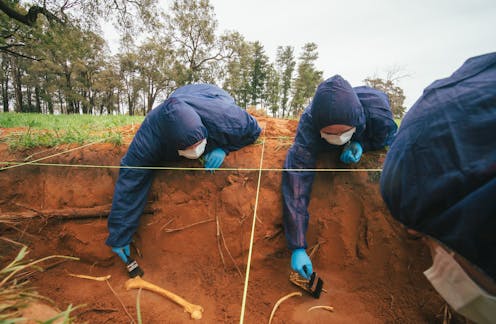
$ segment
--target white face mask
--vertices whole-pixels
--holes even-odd
[[[203,139],[200,144],[191,149],[185,150],[178,150],[178,154],[189,159],[198,159],[203,153],[205,149],[207,143],[207,139]]]
[[[477,323],[496,323],[496,296],[492,296],[488,294],[483,290],[468,276],[460,265],[456,261],[450,253],[446,252],[443,248],[436,246],[434,250],[433,263],[432,267],[425,271],[424,274],[438,292],[454,310],[471,320]]]
[[[355,126],[353,128],[345,132],[340,135],[329,134],[322,132],[320,132],[322,138],[324,138],[327,142],[331,144],[340,146],[345,144],[350,141],[352,137],[356,130]]]

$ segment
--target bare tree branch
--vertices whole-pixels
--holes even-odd
[[[19,53],[13,51],[8,48],[4,48],[0,47],[0,52],[4,52],[11,55],[18,57],[20,57],[36,61],[41,61],[42,59],[37,58],[29,56]]]
[[[28,13],[24,15],[7,5],[5,1],[0,1],[0,10],[4,12],[8,16],[13,19],[26,25],[32,27],[36,22],[38,14],[43,14],[48,20],[55,21],[62,23],[62,21],[52,13],[45,8],[37,6],[33,6],[29,9]]]

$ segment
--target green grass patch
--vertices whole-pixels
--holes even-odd
[[[37,300],[49,300],[39,295],[33,288],[29,286],[29,282],[25,277],[29,277],[32,270],[36,270],[43,271],[43,268],[39,267],[38,264],[50,259],[57,258],[61,258],[71,260],[78,260],[80,259],[68,256],[54,255],[33,261],[29,261],[25,259],[28,252],[26,246],[23,246],[14,259],[8,264],[4,268],[0,269],[0,323],[9,323],[26,322],[26,319],[21,317],[22,311],[28,304]],[[38,323],[47,324],[53,323],[58,319],[64,323],[72,323],[71,312],[78,308],[70,305],[65,311],[61,312],[51,319],[44,321],[38,321]]]
[[[53,115],[22,113],[0,113],[0,128],[13,128],[22,127],[22,129],[14,132],[10,132],[4,136],[0,130],[0,140],[8,143],[10,149],[15,150],[19,150],[36,147],[51,147],[63,144],[82,144],[100,141],[118,145],[122,144],[122,135],[117,128],[121,126],[140,124],[144,118],[143,116],[128,116],[124,115],[112,116],[70,115]]]

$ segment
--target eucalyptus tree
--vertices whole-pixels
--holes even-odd
[[[96,79],[104,67],[108,52],[106,49],[106,44],[104,39],[98,35],[92,32],[84,32],[81,38],[82,44],[77,43],[79,54],[74,64],[76,68],[77,77],[80,87],[79,91],[81,103],[81,109],[82,113],[87,114],[92,112],[93,107],[95,107],[98,92],[95,88]]]
[[[282,84],[280,75],[272,63],[267,68],[267,74],[264,95],[263,97],[268,109],[271,113],[273,117],[277,117],[278,112],[280,109],[279,103],[280,103],[281,84]]]
[[[249,103],[249,93],[251,69],[253,64],[252,47],[250,43],[246,42],[240,34],[237,34],[237,40],[233,46],[235,48],[234,55],[225,63],[223,88],[231,94],[240,107],[246,108]]]
[[[319,83],[323,81],[322,76],[324,71],[318,71],[315,66],[315,62],[318,58],[317,45],[314,43],[306,43],[302,49],[302,53],[299,58],[297,69],[297,75],[293,85],[293,97],[291,103],[291,107],[293,116],[299,115],[309,103]]]
[[[94,100],[94,94],[93,83],[94,76],[102,67],[107,54],[105,50],[105,41],[98,35],[90,31],[83,31],[79,28],[67,26],[60,26],[46,38],[42,45],[45,50],[45,59],[39,63],[45,68],[47,72],[55,75],[53,81],[57,87],[57,96],[61,111],[65,113],[89,113]]]
[[[23,24],[16,20],[11,18],[2,11],[0,6],[0,52],[4,53],[8,55],[29,58],[33,58],[26,55],[25,50],[26,47],[35,47],[35,43],[42,31],[39,26],[40,24],[33,28],[24,24]],[[9,1],[8,4],[14,8],[22,8],[18,1]]]
[[[140,92],[143,86],[143,82],[140,78],[139,72],[139,68],[137,63],[139,59],[137,53],[130,51],[129,52],[118,54],[119,63],[119,67],[120,77],[123,83],[123,94],[126,100],[127,107],[129,115],[135,115],[137,104],[139,97]]]
[[[14,0],[0,0],[0,11],[10,18],[18,22],[31,27],[35,26],[41,14],[49,21],[56,22],[63,24],[71,24],[84,23],[86,26],[98,24],[98,19],[101,18],[115,22],[121,26],[131,26],[138,16],[145,21],[152,21],[155,17],[157,0],[114,0],[110,1],[104,0],[29,0],[21,2]],[[79,22],[75,21],[74,17],[80,17]]]
[[[216,31],[218,23],[215,17],[214,9],[209,0],[174,0],[171,5],[169,12],[166,16],[167,28],[169,35],[177,50],[178,59],[186,66],[186,78],[185,83],[189,83],[203,81],[209,81],[215,78],[209,72],[217,70],[216,65],[234,55],[234,49],[224,46],[226,39],[216,35]]]
[[[394,79],[388,78],[384,79],[377,77],[369,77],[364,80],[367,85],[376,89],[384,91],[388,96],[390,103],[391,109],[393,113],[394,117],[399,119],[403,117],[405,113],[406,108],[404,105],[405,96],[402,88],[397,85]]]
[[[9,88],[10,80],[9,76],[10,72],[10,65],[8,56],[4,53],[0,53],[0,85],[2,100],[2,109],[5,113],[9,111],[9,101],[10,97]]]
[[[280,108],[282,111],[282,117],[285,117],[288,108],[288,104],[290,97],[293,78],[293,74],[295,69],[296,63],[294,56],[294,48],[290,46],[284,46],[286,47],[279,46],[277,49],[276,61],[276,65],[280,76],[281,84],[280,88],[281,92],[280,103]]]
[[[265,53],[264,47],[259,41],[255,41],[252,45],[253,60],[251,69],[250,82],[249,95],[250,93],[251,104],[255,106],[260,103],[264,92],[265,83],[267,78],[267,70],[269,58]]]
[[[129,34],[141,27],[140,22],[144,22],[145,25],[152,25],[157,14],[157,0],[114,0],[110,1],[102,0],[29,0],[20,2],[15,0],[0,0],[0,21],[5,27],[0,30],[0,50],[11,55],[23,55],[19,48],[31,46],[29,41],[38,39],[33,33],[38,33],[40,24],[44,24],[43,33],[50,33],[53,28],[61,25],[78,27],[84,30],[100,31],[100,23],[102,19],[108,22],[112,22],[120,31]],[[35,60],[41,57],[30,57]]]
[[[152,110],[157,96],[163,95],[164,97],[171,93],[178,85],[175,79],[181,79],[182,69],[175,59],[174,51],[169,40],[165,39],[158,40],[156,39],[150,39],[138,48],[137,63],[137,69],[142,80],[143,90],[146,100],[146,113]]]
[[[95,75],[93,87],[96,93],[93,109],[93,114],[97,114],[101,115],[105,113],[110,114],[115,112],[119,113],[120,109],[120,94],[123,89],[123,84],[120,79],[118,62],[114,57],[109,60],[105,61],[101,70]]]

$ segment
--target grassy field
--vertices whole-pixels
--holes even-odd
[[[126,116],[122,115],[116,116],[69,115],[54,115],[19,113],[0,113],[0,140],[8,143],[10,149],[17,150],[41,146],[48,147],[52,147],[57,145],[74,143],[81,144],[88,143],[96,141],[109,142],[117,144],[121,144],[122,140],[122,136],[116,129],[121,126],[136,124],[140,124],[144,118],[143,116]],[[3,134],[4,128],[20,128],[17,130]]]
[[[122,134],[118,131],[118,127],[135,124],[140,124],[144,118],[143,116],[129,116],[125,115],[111,116],[71,115],[53,115],[22,113],[0,113],[0,141],[6,142],[11,150],[19,150],[36,147],[53,147],[62,144],[83,144],[98,141],[113,143],[117,145],[122,144]],[[20,128],[13,131],[4,132],[3,128]],[[395,119],[396,123],[400,125],[402,119]]]

